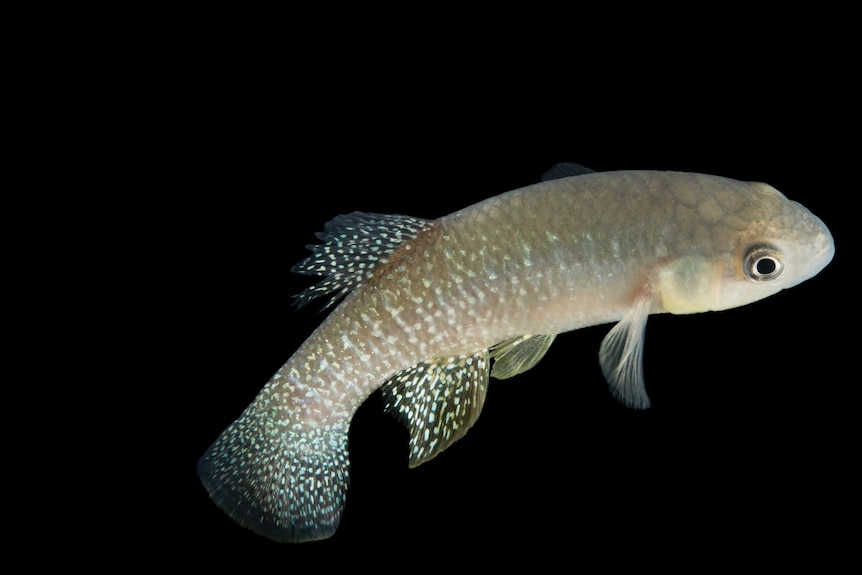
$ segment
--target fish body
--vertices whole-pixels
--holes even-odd
[[[726,309],[754,302],[812,277],[831,260],[835,248],[827,227],[815,216],[768,185],[694,173],[639,171],[592,173],[575,165],[559,165],[538,184],[501,194],[435,220],[359,213],[334,218],[319,236],[323,241],[294,271],[325,278],[297,296],[302,304],[322,296],[341,302],[270,380],[243,414],[219,437],[199,461],[198,472],[212,499],[238,522],[272,539],[294,542],[326,538],[336,530],[346,498],[349,466],[347,439],[352,415],[371,393],[382,388],[386,410],[405,423],[410,431],[410,466],[431,459],[465,434],[481,412],[490,377],[507,378],[527,370],[540,360],[557,334],[593,325],[616,322],[598,351],[603,372],[615,397],[632,408],[649,407],[641,366],[645,324],[650,313],[682,314]]]

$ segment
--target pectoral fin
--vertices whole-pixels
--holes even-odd
[[[490,351],[490,355],[494,362],[490,375],[498,379],[506,379],[528,370],[541,360],[556,337],[555,335],[526,335],[502,342],[494,346]]]
[[[400,420],[408,427],[410,435],[409,467],[415,467],[433,458],[463,436],[480,415],[486,395],[489,373],[489,359],[487,349],[475,354],[443,358],[418,364],[397,374],[384,384],[382,391],[384,398],[384,409]]]
[[[651,309],[652,295],[646,292],[637,298],[633,306],[626,314],[611,330],[603,340],[600,348],[599,357],[603,373],[615,398],[628,407],[642,409],[650,408],[650,401],[645,389],[642,361],[646,322]]]

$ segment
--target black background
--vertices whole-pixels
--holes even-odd
[[[146,392],[160,407],[148,417],[146,485],[127,494],[140,520],[129,558],[207,568],[238,564],[244,569],[455,568],[518,560],[538,569],[564,560],[699,565],[745,558],[767,565],[780,558],[830,556],[846,546],[848,534],[835,523],[849,511],[852,461],[857,453],[847,395],[856,375],[843,326],[857,314],[842,291],[850,280],[847,214],[856,191],[850,146],[843,136],[853,121],[842,73],[814,62],[808,52],[774,48],[783,37],[757,43],[756,57],[728,60],[719,52],[689,60],[678,46],[649,56],[629,52],[617,59],[590,64],[588,53],[519,57],[511,38],[451,56],[429,51],[399,60],[397,46],[344,46],[333,59],[317,56],[320,45],[248,30],[207,34],[174,58],[157,88],[147,88],[143,124],[152,118],[161,141],[143,153],[141,204],[155,215],[147,232],[171,245],[150,255],[159,273],[153,288],[168,305],[152,316],[164,335],[151,355],[161,363]],[[645,372],[653,409],[636,413],[617,404],[607,391],[596,356],[607,325],[561,335],[538,367],[509,381],[492,381],[482,416],[468,435],[430,463],[407,470],[407,431],[383,412],[380,394],[373,394],[359,410],[350,429],[351,484],[341,526],[330,540],[299,545],[275,544],[235,524],[211,502],[196,476],[195,461],[323,319],[314,304],[296,311],[291,298],[311,281],[289,273],[327,220],[357,210],[435,218],[493,195],[534,182],[558,161],[575,161],[598,171],[641,168],[693,171],[767,182],[819,215],[835,235],[837,257],[821,274],[798,287],[741,309],[687,316],[652,316],[646,329]]]

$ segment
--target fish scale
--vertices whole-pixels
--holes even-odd
[[[643,409],[650,405],[643,378],[642,359],[646,320],[651,313],[694,313],[735,307],[756,301],[812,277],[831,260],[835,248],[827,227],[815,216],[768,185],[700,174],[651,171],[593,172],[568,163],[554,167],[542,182],[496,196],[435,220],[357,212],[333,219],[318,236],[322,242],[293,271],[324,278],[297,296],[299,305],[328,296],[327,307],[339,304],[269,381],[242,415],[216,440],[199,461],[198,473],[211,498],[239,523],[277,541],[299,542],[330,537],[339,524],[349,484],[348,433],[352,416],[370,394],[381,388],[386,410],[409,427],[409,465],[416,466],[437,456],[471,429],[481,413],[490,377],[510,378],[526,371],[542,359],[558,333],[598,324],[616,322],[599,348],[599,362],[613,396],[629,407]]]

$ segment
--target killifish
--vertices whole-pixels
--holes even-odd
[[[557,334],[589,326],[616,322],[599,346],[599,361],[612,395],[635,410],[650,407],[641,366],[645,328],[650,313],[686,314],[744,306],[811,278],[831,261],[835,247],[828,228],[814,214],[768,185],[694,173],[655,171],[593,172],[571,163],[552,167],[541,182],[495,196],[435,220],[357,212],[336,217],[326,225],[309,257],[295,266],[293,271],[323,278],[296,296],[300,305],[325,296],[327,307],[335,306],[321,324],[264,386],[251,404],[213,443],[198,462],[198,474],[213,501],[240,524],[277,541],[297,542],[327,538],[336,531],[345,504],[349,478],[348,433],[354,412],[374,391],[381,389],[385,410],[403,422],[409,430],[409,464],[412,468],[433,458],[467,433],[482,411],[490,377],[505,379],[530,369],[545,355]]]

